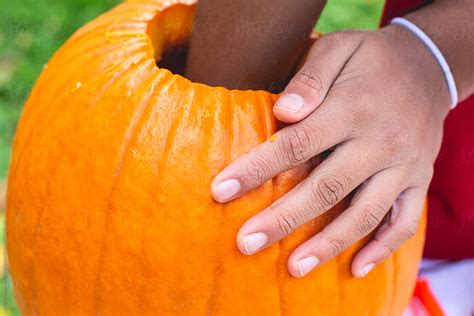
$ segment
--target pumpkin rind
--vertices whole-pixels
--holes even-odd
[[[7,197],[7,235],[9,262],[18,305],[24,315],[359,315],[400,315],[411,297],[422,249],[425,221],[423,217],[417,234],[362,281],[350,275],[350,263],[354,254],[366,241],[361,241],[303,279],[291,278],[286,267],[287,257],[296,246],[314,234],[348,205],[346,200],[326,214],[299,229],[279,243],[251,257],[240,254],[235,246],[235,235],[244,221],[290,189],[308,173],[304,167],[283,174],[243,197],[224,205],[214,203],[209,191],[211,180],[225,165],[267,139],[277,130],[271,109],[277,97],[264,91],[243,91],[214,88],[195,83],[156,66],[155,60],[166,47],[189,37],[194,1],[150,1],[125,2],[78,30],[53,57],[39,78],[24,109],[15,138]]]

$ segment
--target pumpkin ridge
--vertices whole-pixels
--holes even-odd
[[[182,120],[183,113],[185,109],[186,104],[192,100],[192,95],[194,95],[194,91],[192,89],[187,97],[183,97],[181,102],[176,106],[177,108],[174,113],[174,117],[167,130],[166,138],[161,154],[160,162],[158,168],[158,177],[162,176],[163,173],[170,154],[170,148],[176,135],[178,129]],[[162,76],[158,85],[156,86],[165,87],[169,87],[172,83],[176,81],[176,77],[168,72],[162,71],[158,73]],[[161,89],[158,89],[152,96],[149,104],[153,104],[155,102],[154,106],[148,108],[147,117],[150,117],[154,107],[159,99],[160,95],[159,93]],[[146,229],[144,224],[142,227],[142,251],[146,252],[145,241],[145,235]],[[147,305],[145,299],[145,295],[141,295],[140,298],[141,303],[140,308]],[[162,190],[162,188],[159,184],[156,188],[155,193],[157,196]],[[143,294],[146,290],[145,284],[141,283]],[[142,309],[142,315],[149,311]],[[146,119],[143,125],[149,122]],[[149,262],[144,262],[144,267]],[[135,143],[136,139],[132,141]]]
[[[110,23],[106,23],[97,29],[97,34],[93,32],[85,32],[78,38],[73,36],[63,44],[53,56],[49,62],[50,66],[54,66],[54,62],[58,61],[58,57],[65,53],[65,52],[72,56],[68,59],[61,59],[61,63],[68,62],[73,62],[78,63],[77,57],[79,56],[87,58],[97,58],[92,52],[98,49],[104,49],[100,54],[109,53],[109,51],[117,52],[118,48],[114,44],[118,44],[118,42],[112,42],[107,40],[105,36],[108,30],[111,26]],[[146,29],[146,23],[142,21],[143,25],[143,29]],[[136,35],[142,35],[144,34],[137,31]],[[61,67],[58,71],[64,70]],[[126,57],[131,57],[128,53]],[[86,44],[81,42],[86,41]],[[141,51],[145,53],[148,51]],[[68,51],[72,50],[72,52]],[[88,44],[90,45],[83,45]]]
[[[231,146],[233,142],[234,138],[233,131],[233,121],[235,113],[232,109],[233,103],[234,93],[226,89],[221,90],[221,95],[225,95],[223,99],[225,102],[224,110],[225,108],[225,115],[227,124],[226,125],[227,144],[225,154],[225,166],[232,162],[232,153]],[[225,206],[228,204],[223,204],[224,207],[223,212],[224,216],[226,213],[224,212]]]
[[[285,305],[285,301],[283,293],[283,289],[285,268],[286,264],[285,265],[286,259],[283,255],[283,249],[282,240],[278,240],[278,258],[276,267],[277,271],[278,292],[279,308],[279,316],[284,316],[285,315],[283,307]],[[272,96],[265,93],[260,93],[261,106],[265,114],[264,113],[265,122],[264,126],[266,127],[266,139],[269,139],[274,132],[274,124],[273,113],[269,111],[268,112],[269,108],[265,105],[269,103],[273,104]],[[275,201],[279,198],[275,189],[276,185],[276,177],[274,177],[269,181],[271,181],[272,193],[272,201]],[[262,98],[268,99],[269,102],[266,101]]]
[[[110,60],[117,60],[117,51],[122,54],[120,57],[124,63],[128,60],[130,62],[136,58],[140,61],[148,58],[148,52],[138,49],[139,47],[133,49],[126,52],[121,52],[122,49],[118,47],[117,43],[112,44],[95,46],[94,49],[87,49],[82,52],[81,51],[67,54],[63,56],[57,53],[58,59],[54,58],[55,56],[48,62],[48,67],[54,68],[56,63],[62,64],[65,63],[78,65],[81,64],[85,64],[89,65],[91,62],[109,59]],[[48,73],[50,77],[58,76],[56,74],[64,74],[64,69],[60,68],[55,72]],[[68,47],[68,49],[74,49],[74,47]],[[78,59],[77,54],[82,57]],[[142,55],[144,57],[137,57]]]
[[[85,34],[83,38],[78,40],[73,40],[67,43],[58,50],[52,58],[49,63],[53,66],[55,61],[56,61],[55,56],[61,56],[63,51],[66,51],[68,54],[61,59],[61,63],[70,63],[83,64],[80,59],[78,61],[77,59],[79,55],[81,59],[88,59],[97,58],[98,54],[102,58],[103,58],[102,54],[107,54],[111,53],[113,54],[120,50],[119,44],[123,44],[120,42],[104,42],[104,39],[98,36],[93,38],[90,34]],[[57,73],[60,73],[62,69],[57,69]],[[105,34],[105,31],[100,32]],[[94,53],[99,50],[99,53]],[[74,52],[70,52],[71,49]]]
[[[46,209],[46,205],[44,205],[39,211],[34,233],[33,238],[32,248],[33,250],[31,271],[30,275],[31,285],[32,306],[33,314],[37,315],[37,290],[36,265],[32,263],[36,262],[37,254],[37,250],[39,241],[38,240],[42,225],[41,225]],[[48,179],[46,191],[45,195],[43,197],[44,201],[51,193],[51,184],[52,180],[56,175],[59,168],[64,158],[67,149],[65,147],[59,156],[58,155],[58,160],[51,170],[51,174],[49,179]],[[64,281],[67,282],[67,279]]]
[[[233,93],[226,89],[219,89],[218,94],[225,105],[220,105],[224,113],[223,117],[225,117],[223,125],[226,126],[225,132],[226,138],[225,136],[226,141],[224,159],[222,169],[228,165],[232,160],[231,154],[232,138],[233,140],[232,126],[234,111],[232,111],[232,104]],[[222,283],[222,274],[221,267],[224,263],[219,254],[217,258],[216,270],[213,279],[212,289],[208,304],[209,316],[217,312],[218,312],[216,305],[217,295],[212,294],[216,292],[216,288]],[[220,204],[221,218],[222,223],[224,223],[226,219],[226,209],[229,204]],[[221,235],[224,225],[219,225],[218,229],[219,229]],[[220,255],[220,246],[216,250]]]
[[[31,281],[31,289],[32,305],[31,309],[34,315],[38,314],[37,313],[37,305],[36,276],[35,278],[36,272],[36,266],[34,263],[37,257],[37,252],[38,236],[40,232],[41,228],[41,222],[43,218],[46,206],[46,205],[39,210],[38,217],[36,222],[35,229],[33,236],[32,247],[33,251],[32,255],[31,270],[29,278]],[[54,165],[52,170],[51,177],[48,179],[46,193],[43,199],[50,194],[51,190],[51,181],[55,176],[57,171],[64,156],[64,149],[63,152],[60,156],[57,164]]]
[[[213,315],[215,312],[215,293],[217,292],[217,288],[219,280],[219,269],[222,264],[221,255],[221,250],[219,246],[215,248],[217,262],[215,266],[214,272],[212,276],[212,285],[210,289],[210,294],[207,300],[207,310],[209,315]],[[219,116],[219,107],[215,102],[211,102],[212,98],[208,101],[207,99],[206,104],[210,103],[213,107],[209,109],[212,117],[211,121],[217,121]],[[204,157],[209,157],[209,153],[212,153],[211,148],[219,147],[217,145],[202,146],[208,150],[199,152]],[[220,218],[220,222],[223,223],[224,204],[219,204]],[[207,137],[207,144],[211,144],[218,141],[218,137]],[[226,161],[223,161],[223,166],[220,166],[219,169],[225,168]],[[221,231],[223,225],[218,225],[218,230]],[[227,143],[227,147],[230,147],[228,141]],[[212,131],[211,134],[215,134]],[[228,150],[226,148],[226,153]]]
[[[121,50],[124,50],[124,57],[128,59],[133,56],[131,53],[140,53],[145,55],[144,58],[148,57],[148,52],[141,48],[148,46],[144,39],[139,40],[140,45],[135,44],[135,46],[123,46],[134,41],[138,41],[135,39],[130,39],[124,42],[108,43],[107,44],[101,43],[97,43],[97,45],[92,45],[83,49],[82,47],[66,58],[62,58],[61,63],[68,63],[87,64],[87,60],[94,60],[98,58],[104,60],[110,56],[116,58],[117,52],[123,53]],[[70,44],[76,46],[76,43],[74,42]],[[76,56],[81,56],[83,60],[80,59]],[[58,69],[59,74],[63,69]],[[81,44],[77,44],[77,46],[81,46]],[[126,51],[124,47],[128,47]],[[72,48],[67,49],[74,49],[74,47],[70,47]]]
[[[278,254],[276,268],[277,272],[276,272],[278,292],[279,316],[283,316],[283,306],[285,303],[282,293],[283,282],[282,281],[282,266],[284,266],[285,259],[282,255],[282,244],[280,239],[277,244]],[[272,133],[271,127],[268,123],[268,118],[272,116],[267,111],[266,102],[259,99],[260,103],[260,109],[263,109],[264,125],[263,123],[265,134],[265,142],[271,137]],[[271,183],[271,203],[277,199],[275,187],[275,177],[270,179]],[[267,96],[260,93],[260,98]]]
[[[130,26],[126,26],[133,23],[129,20],[125,20],[112,25],[110,21],[96,26],[88,31],[81,29],[77,30],[70,39],[66,41],[60,49],[56,53],[56,54],[75,46],[80,46],[81,51],[74,51],[75,55],[80,55],[85,52],[89,52],[93,48],[110,46],[114,46],[111,44],[119,44],[126,40],[139,39],[149,41],[146,33],[147,21],[143,20],[139,20],[132,22],[140,25],[132,27]],[[129,32],[129,33],[134,35],[120,41],[111,39],[109,32],[113,26],[115,29],[126,28]],[[80,31],[82,33],[76,33]]]
[[[103,263],[106,253],[106,249],[105,245],[107,240],[107,236],[109,231],[108,226],[110,225],[113,208],[113,197],[117,189],[118,182],[123,163],[134,135],[139,129],[141,119],[153,98],[153,95],[158,88],[160,79],[155,73],[150,73],[156,77],[152,79],[153,90],[147,95],[145,101],[142,97],[142,104],[135,109],[130,123],[121,146],[123,150],[119,150],[116,165],[116,170],[114,173],[110,191],[104,217],[105,219],[105,229],[101,240],[98,269],[97,275],[95,279],[93,293],[94,291],[94,308],[99,312],[101,305],[100,289],[101,287],[101,276],[103,268]],[[148,78],[142,82],[146,82]]]
[[[232,162],[232,152],[231,148],[233,143],[233,138],[234,138],[232,129],[233,125],[233,121],[235,112],[232,110],[233,102],[232,102],[234,94],[226,89],[220,90],[220,95],[224,97],[222,99],[226,105],[223,106],[225,113],[226,131],[226,141],[224,160],[224,167]],[[225,221],[226,219],[228,204],[221,204],[222,220]],[[217,284],[221,285],[222,280],[221,280],[223,272],[219,270],[216,274],[216,278],[219,282],[213,285],[216,286]],[[215,298],[212,303],[212,312],[216,309],[216,302]],[[223,264],[219,257],[220,264]],[[221,267],[218,264],[217,268]],[[223,227],[225,225],[220,225]],[[222,227],[220,230],[222,231]]]
[[[134,70],[140,67],[142,64],[146,66],[146,63],[150,63],[148,59],[143,58],[138,61],[134,64],[133,62],[128,64],[128,68],[124,68],[123,70],[119,72],[114,74],[111,79],[103,85],[103,87],[92,100],[88,107],[93,107],[102,97],[109,88],[110,87],[120,78],[127,75],[127,71]],[[110,71],[114,70],[122,64],[118,63],[113,65],[112,69],[106,69]],[[150,69],[154,69],[152,65],[150,65]]]
[[[184,115],[186,103],[185,100],[188,101],[185,96],[178,104],[175,110],[176,111],[176,115],[168,131],[168,133],[163,151],[164,151],[164,158],[160,162],[161,167],[166,165],[170,153],[170,149],[173,144],[173,141],[176,135],[176,133],[182,121],[182,116]],[[169,84],[170,84],[177,79],[173,76],[172,76]]]
[[[110,21],[106,21],[101,23],[102,24],[92,25],[89,29],[84,28],[90,23],[95,21],[90,21],[71,35],[71,36],[63,45],[68,45],[72,43],[77,43],[85,39],[89,36],[97,36],[97,41],[101,40],[100,35],[107,30],[107,28],[111,26]],[[132,24],[135,23],[141,25],[136,27],[137,29],[145,27],[146,29],[146,21],[141,19],[135,21],[131,20],[127,20],[119,23],[121,25],[125,25],[128,23]]]

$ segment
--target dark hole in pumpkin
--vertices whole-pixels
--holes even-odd
[[[164,51],[161,57],[161,60],[158,60],[156,63],[159,68],[164,68],[170,70],[172,73],[177,74],[184,76],[185,72],[186,62],[189,46],[190,45],[184,44],[179,44],[168,49]]]

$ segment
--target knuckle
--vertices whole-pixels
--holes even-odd
[[[366,46],[371,58],[374,60],[386,60],[387,56],[394,56],[393,47],[391,41],[386,39],[382,36],[368,36],[364,38],[364,44]],[[392,70],[396,71],[397,69]]]
[[[406,151],[406,159],[405,159],[408,164],[415,164],[418,162],[419,162],[421,155],[421,148],[417,147],[413,147]]]
[[[425,169],[422,174],[422,178],[424,181],[425,182],[429,184],[431,181],[433,177],[434,173],[434,166],[432,164],[428,164],[430,165],[426,168]]]
[[[304,216],[298,212],[293,210],[281,210],[281,208],[275,218],[276,220],[276,226],[279,233],[284,236],[288,235],[292,232],[298,227],[304,223]]]
[[[333,237],[326,237],[327,245],[329,251],[332,256],[335,257],[341,253],[348,245],[347,241],[345,239],[340,236],[335,236]]]
[[[382,258],[384,259],[388,258],[395,250],[397,248],[388,243],[383,241],[379,241],[379,245],[381,250]]]
[[[328,47],[328,51],[331,51],[337,53],[337,52],[341,52],[346,53],[349,41],[351,41],[355,38],[352,36],[354,32],[350,30],[346,30],[346,31],[337,32],[326,34],[326,35],[322,37],[321,41],[325,41],[324,44]]]
[[[324,178],[320,179],[315,179],[315,178],[311,180],[312,195],[324,208],[328,208],[334,205],[339,201],[345,196],[349,186],[349,177],[342,173],[332,176],[328,176]]]
[[[396,165],[400,163],[401,162],[400,155],[397,154],[398,149],[396,147],[393,142],[382,140],[376,146],[375,144],[375,149],[378,150],[378,151],[381,156],[386,158],[380,158],[381,162],[385,162],[385,159],[389,165]]]
[[[310,89],[314,93],[318,94],[322,91],[323,87],[323,82],[321,74],[317,67],[312,65],[308,65],[299,71],[295,76],[292,81],[297,84],[302,85]]]
[[[373,98],[370,99],[367,95],[370,89],[365,87],[361,92],[359,87],[365,83],[358,84],[362,81],[360,80],[345,80],[347,81],[337,82],[334,84],[338,91],[337,92],[339,98],[348,104],[347,107],[351,114],[349,122],[353,127],[361,126],[362,123],[367,131],[373,130],[378,132],[378,128],[374,128],[379,118],[379,111],[374,110],[376,102]]]
[[[247,169],[247,177],[253,182],[262,183],[266,181],[270,176],[271,172],[271,168],[265,159],[259,158],[254,158],[249,161],[249,163]]]
[[[401,232],[400,235],[401,240],[404,241],[410,239],[415,236],[418,230],[418,222],[414,222],[405,226]]]
[[[359,232],[364,235],[368,233],[378,226],[380,222],[383,218],[389,208],[385,203],[381,202],[375,202],[363,208],[361,213],[356,221],[356,226]]]
[[[385,149],[390,154],[394,154],[400,150],[398,149],[404,148],[407,144],[407,131],[402,129],[404,128],[397,124],[391,124],[393,125],[384,129],[380,129],[381,135],[382,140],[385,145]]]
[[[281,142],[281,150],[283,157],[291,166],[295,166],[311,158],[311,153],[314,148],[314,136],[308,128],[300,126],[295,126],[282,133]]]
[[[404,129],[403,127],[397,126],[398,127],[377,128],[375,140],[376,147],[383,153],[384,157],[394,164],[405,163],[413,163],[419,159],[421,151],[419,147],[413,145],[413,138],[409,129]]]

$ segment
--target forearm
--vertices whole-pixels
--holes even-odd
[[[461,101],[474,93],[474,3],[470,0],[439,0],[407,15],[406,18],[420,27],[436,44],[445,57],[450,67],[456,82],[460,99]]]
[[[215,86],[225,86],[229,88],[281,90],[287,82],[291,73],[319,15],[327,0],[260,0],[256,1],[240,0],[201,0],[198,4],[188,58],[186,74],[191,80]]]

